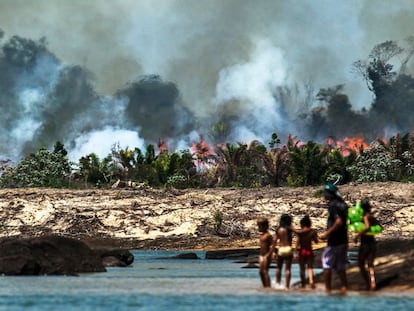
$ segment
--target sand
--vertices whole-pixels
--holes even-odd
[[[310,215],[314,227],[321,233],[325,228],[327,213],[324,202],[320,195],[320,187],[243,189],[237,188],[203,189],[157,189],[147,188],[142,186],[132,188],[122,188],[102,190],[94,189],[77,190],[32,188],[22,189],[0,189],[0,223],[2,228],[0,236],[36,236],[48,234],[66,235],[85,240],[92,244],[110,244],[133,249],[205,249],[203,250],[258,247],[258,235],[256,222],[259,217],[268,217],[272,227],[277,226],[281,214],[290,213],[294,219],[294,224],[298,227],[300,218],[306,214]],[[377,217],[383,225],[384,231],[377,236],[379,247],[376,265],[379,281],[385,280],[384,287],[378,290],[397,291],[412,291],[414,284],[413,262],[414,204],[414,183],[387,183],[351,184],[340,186],[340,191],[347,202],[352,205],[358,199],[366,197],[370,199]],[[351,265],[349,271],[350,284],[355,284],[352,290],[359,290],[359,270]],[[324,248],[324,242],[316,247]]]

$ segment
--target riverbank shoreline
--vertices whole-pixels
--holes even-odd
[[[326,227],[327,213],[326,204],[320,194],[321,187],[310,187],[290,188],[286,187],[247,189],[238,188],[204,189],[154,189],[145,188],[101,189],[48,189],[42,188],[0,189],[0,223],[2,228],[0,237],[33,237],[47,235],[61,235],[82,240],[92,247],[105,246],[142,250],[176,250],[183,251],[257,248],[259,235],[257,228],[257,218],[264,217],[269,219],[272,234],[283,213],[292,214],[294,226],[299,226],[300,219],[305,215],[310,215],[313,227],[319,232],[323,232]],[[410,251],[414,249],[413,237],[414,233],[414,183],[386,182],[384,183],[350,184],[340,186],[340,191],[346,202],[351,205],[357,200],[363,198],[369,198],[377,218],[383,226],[383,232],[376,237],[379,243],[376,266],[379,280],[394,277],[385,288],[400,290],[411,290],[414,283],[413,262]],[[361,278],[358,269],[349,267],[350,284],[357,284]],[[320,249],[325,245],[322,243],[316,246]]]
[[[382,238],[378,240],[377,251],[377,256],[375,262],[375,267],[378,289],[374,292],[369,292],[364,289],[364,284],[357,265],[355,261],[348,264],[347,271],[347,275],[350,293],[357,293],[369,295],[374,293],[395,294],[410,294],[414,293],[414,239]],[[240,251],[258,248],[257,241],[253,240],[228,239],[213,237],[209,238],[179,237],[139,241],[141,240],[113,240],[92,238],[90,237],[83,240],[92,247],[98,247],[107,246],[125,248],[132,250],[173,250],[183,253],[195,251],[217,252],[225,250]],[[323,278],[323,274],[315,275],[316,288],[316,292],[323,291],[324,287]],[[323,249],[325,243],[319,243],[316,250],[319,255],[315,259],[315,267],[320,266],[320,253]],[[292,284],[292,292],[310,292],[309,288],[305,290],[298,288],[299,284]],[[333,288],[339,288],[340,286],[338,277],[333,272]],[[350,249],[355,255],[358,250],[357,245],[350,243]],[[271,269],[271,277],[274,278],[274,269]]]

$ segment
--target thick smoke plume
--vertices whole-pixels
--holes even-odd
[[[378,93],[368,89],[366,82],[351,69],[355,61],[368,58],[374,46],[387,40],[402,41],[411,35],[414,9],[410,0],[398,0],[391,3],[354,0],[348,1],[316,1],[232,0],[222,1],[162,0],[155,7],[150,0],[83,1],[79,0],[36,1],[2,0],[0,4],[0,127],[4,134],[0,138],[0,159],[8,158],[17,160],[40,147],[51,147],[58,140],[64,143],[74,161],[93,151],[103,158],[117,142],[123,147],[144,149],[147,144],[165,140],[170,150],[188,148],[200,135],[214,144],[226,141],[247,143],[256,138],[266,144],[274,131],[282,138],[292,134],[303,140],[323,140],[327,137],[363,134],[372,137],[391,131],[408,131],[412,129],[413,104],[406,97],[411,86],[412,62],[405,64],[405,80],[398,81],[398,93],[389,87],[377,103]],[[334,93],[337,85],[344,85]]]

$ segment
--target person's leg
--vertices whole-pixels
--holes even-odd
[[[332,270],[330,269],[324,269],[323,275],[324,274],[325,287],[325,291],[328,293],[330,293],[332,288],[331,283],[332,274]]]
[[[311,256],[307,258],[307,265],[308,275],[309,283],[311,287],[311,288],[315,288],[314,280],[313,275],[313,256]]]
[[[366,270],[365,263],[367,258],[366,257],[366,253],[364,247],[362,247],[359,249],[358,258],[358,264],[360,272],[361,275],[364,281],[366,289],[369,289],[370,285],[368,271]]]
[[[277,284],[281,284],[281,274],[283,266],[283,258],[280,256],[278,256],[277,259],[276,276],[276,282]]]
[[[374,267],[375,251],[374,249],[373,251],[368,254],[367,257],[368,267],[369,289],[372,290],[376,290],[376,284]]]
[[[285,274],[286,288],[290,288],[291,272],[291,268],[293,257],[291,256],[287,258],[286,257]]]
[[[336,269],[340,279],[341,285],[341,292],[346,294],[348,286],[346,273],[347,253],[348,248],[346,244],[335,247],[337,252],[336,259]]]
[[[331,284],[332,272],[333,263],[335,262],[335,255],[333,247],[327,246],[324,250],[322,254],[322,266],[324,270],[323,274],[324,278],[325,286],[325,290],[328,294],[330,292],[332,288]]]
[[[301,255],[299,258],[300,275],[301,283],[301,287],[304,288],[305,288],[306,284],[305,273],[305,260]]]
[[[375,291],[376,289],[376,283],[375,276],[375,272],[373,267],[371,267],[370,266],[369,271],[370,287],[368,288],[372,291]]]
[[[259,265],[259,272],[263,287],[270,287],[270,279],[268,267],[267,263],[265,261],[261,261]]]
[[[342,293],[346,293],[347,291],[347,282],[346,271],[344,270],[340,271],[337,271],[338,275],[340,279],[341,285],[342,283],[341,287],[341,291]]]

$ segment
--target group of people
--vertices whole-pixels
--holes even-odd
[[[292,217],[288,214],[281,215],[279,226],[277,227],[275,237],[269,232],[269,219],[261,218],[257,221],[258,229],[261,234],[259,241],[260,246],[259,263],[259,274],[264,287],[271,287],[271,282],[269,271],[272,260],[276,260],[276,287],[284,287],[281,283],[282,270],[285,265],[285,283],[284,288],[288,289],[290,285],[292,260],[297,257],[300,269],[301,286],[305,288],[307,283],[306,270],[310,287],[315,288],[313,269],[314,254],[313,249],[313,243],[317,243],[321,240],[326,240],[326,245],[322,254],[322,265],[326,292],[332,292],[332,270],[336,271],[339,277],[341,285],[340,292],[346,293],[348,286],[347,282],[346,269],[348,245],[348,231],[347,224],[349,207],[343,199],[335,185],[330,183],[324,186],[323,193],[324,197],[327,202],[328,216],[326,230],[320,234],[313,228],[309,215],[305,215],[300,221],[300,230],[292,227]],[[375,236],[368,234],[372,217],[369,200],[362,200],[361,205],[363,212],[363,220],[365,228],[356,234],[354,238],[355,243],[360,240],[358,259],[360,271],[368,290],[375,290],[376,286],[374,270],[374,262],[376,250]],[[297,236],[295,247],[293,247],[293,235]]]

